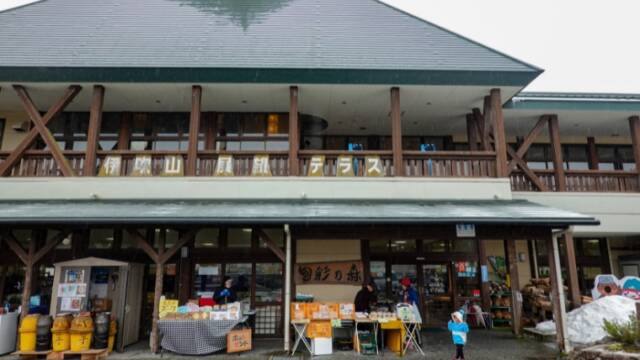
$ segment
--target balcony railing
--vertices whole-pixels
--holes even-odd
[[[323,176],[388,177],[395,176],[392,151],[350,151],[300,150],[298,156],[299,176]],[[493,151],[435,151],[431,152],[403,151],[404,176],[413,177],[488,178],[496,178],[496,157]],[[195,174],[202,177],[221,176],[247,176],[266,175],[255,171],[257,157],[268,163],[267,175],[282,177],[291,175],[288,151],[251,152],[243,151],[220,151],[206,150],[198,152]],[[187,151],[156,151],[113,150],[97,152],[96,168],[100,169],[109,158],[117,158],[117,176],[176,176],[167,173],[167,162],[182,158],[182,170],[178,176],[183,175],[187,160]],[[640,192],[639,174],[634,171],[588,170],[565,170],[566,192]],[[6,175],[10,177],[54,177],[63,176],[59,167],[48,150],[27,150]],[[510,174],[512,191],[540,191],[523,171],[516,170]],[[85,151],[64,150],[63,154],[77,176],[83,176],[85,161]],[[540,182],[550,191],[558,191],[554,170],[533,170]],[[143,158],[147,161],[147,173],[141,175],[139,166],[135,163]],[[0,152],[0,164],[8,156],[9,152]],[[227,161],[228,168],[222,167],[221,161]]]
[[[566,191],[571,192],[640,192],[640,187],[638,173],[634,171],[610,170],[565,170]],[[512,191],[539,191],[535,184],[522,172],[518,171],[514,171],[511,175]],[[549,191],[558,191],[554,173],[554,170],[533,170],[542,183],[547,187]]]

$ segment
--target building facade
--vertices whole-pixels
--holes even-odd
[[[408,276],[418,288],[426,326],[441,326],[450,311],[471,300],[491,308],[491,283],[510,286],[514,304],[510,324],[518,333],[522,308],[517,293],[532,278],[562,274],[573,306],[579,306],[582,294],[589,294],[596,274],[638,275],[637,253],[640,146],[640,96],[521,92],[542,70],[374,0],[345,2],[300,0],[264,2],[149,0],[123,3],[109,0],[97,4],[74,0],[48,0],[0,13],[0,224],[2,228],[0,298],[25,305],[30,293],[51,294],[52,263],[89,256],[143,263],[146,269],[143,333],[153,335],[159,295],[186,301],[219,287],[224,276],[234,277],[240,298],[257,310],[256,336],[282,336],[287,328],[286,265],[295,277],[305,264],[345,261],[362,262],[362,270],[350,282],[332,283],[290,281],[292,293],[312,294],[319,301],[351,301],[364,281],[374,279],[382,298],[394,301],[399,289],[398,280]]]

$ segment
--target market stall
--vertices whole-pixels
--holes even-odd
[[[251,349],[251,331],[246,332],[238,329],[239,325],[245,325],[248,318],[243,312],[243,305],[239,302],[220,305],[210,305],[200,306],[194,301],[178,307],[178,300],[161,299],[158,325],[161,335],[160,345],[163,350],[167,350],[178,354],[189,355],[206,355],[227,349],[227,352],[244,351]],[[230,347],[230,340],[234,345]]]

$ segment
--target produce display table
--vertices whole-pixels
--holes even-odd
[[[359,352],[360,348],[359,325],[366,325],[371,326],[372,330],[372,335],[374,340],[376,355],[379,355],[378,334],[379,324],[380,324],[378,320],[374,320],[367,318],[355,318],[355,338],[356,342],[354,345],[355,349]]]
[[[306,336],[306,331],[309,324],[311,320],[305,319],[303,320],[292,320],[291,323],[295,331],[295,340],[294,345],[292,348],[291,355],[294,355],[300,343],[302,343],[309,353],[312,354],[311,345],[308,340]]]
[[[161,341],[160,346],[164,349],[178,354],[189,355],[203,355],[210,354],[225,349],[227,344],[227,334],[237,325],[246,321],[246,316],[239,320],[159,320],[158,325],[161,335]]]

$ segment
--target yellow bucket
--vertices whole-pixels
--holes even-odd
[[[66,351],[70,349],[70,335],[68,331],[64,330],[63,331],[54,330],[52,333],[52,345],[53,351],[58,352]]]
[[[109,335],[108,340],[108,351],[109,353],[113,351],[114,346],[115,342],[115,335]]]
[[[90,330],[89,332],[85,331],[80,332],[76,331],[70,331],[70,351],[85,351],[90,349],[92,336],[92,332]]]
[[[39,315],[32,314],[34,315],[27,315],[21,322],[19,330],[20,335],[19,338],[19,345],[21,351],[35,351],[36,347],[36,332]]]
[[[117,323],[115,319],[111,319],[110,324],[108,342],[108,352],[112,352],[114,347],[115,341],[115,336],[117,332]]]

